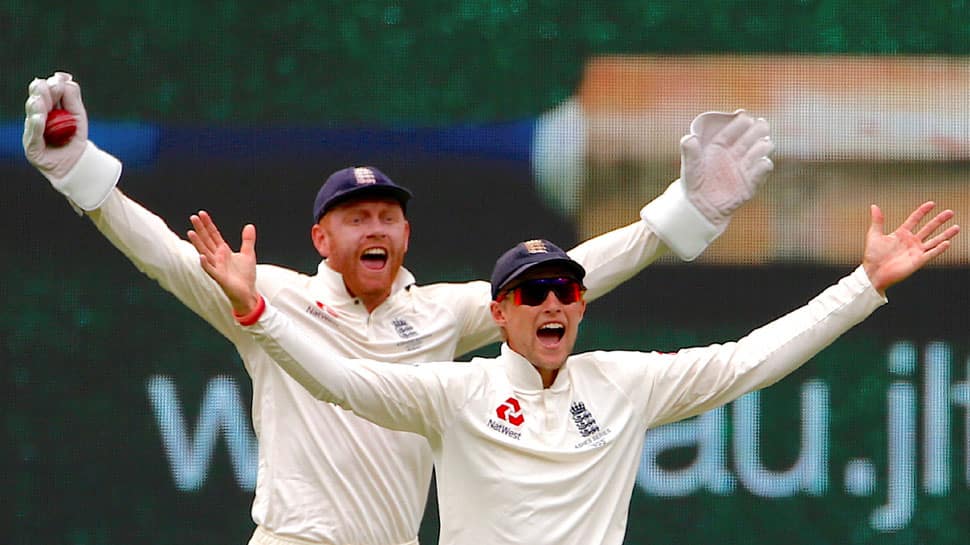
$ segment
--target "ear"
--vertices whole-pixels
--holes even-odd
[[[495,301],[491,301],[490,306],[492,317],[494,321],[500,328],[504,329],[507,323],[507,318],[505,317],[503,309],[501,303]]]
[[[410,233],[410,224],[405,218],[404,225],[404,252],[406,253],[409,247]]]
[[[327,258],[329,254],[329,240],[321,222],[313,225],[311,229],[311,241],[321,257]]]

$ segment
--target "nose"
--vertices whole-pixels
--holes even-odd
[[[550,289],[546,293],[546,295],[541,306],[542,310],[547,312],[552,311],[560,311],[562,308],[562,303],[559,299],[554,290]]]
[[[379,220],[369,220],[367,223],[367,236],[373,238],[383,238],[387,236],[387,227],[384,223]]]

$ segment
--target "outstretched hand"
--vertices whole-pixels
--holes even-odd
[[[697,116],[691,124],[691,132],[681,139],[681,179],[685,186],[687,197],[711,223],[724,229],[735,211],[754,196],[758,188],[764,183],[774,166],[769,157],[775,147],[770,138],[770,129],[766,120],[753,117],[742,109],[730,114],[719,112],[707,112]]]
[[[194,229],[187,232],[188,238],[199,253],[201,265],[205,272],[217,282],[231,302],[234,312],[238,315],[246,315],[255,309],[260,299],[255,285],[256,271],[255,241],[256,237],[255,225],[250,224],[244,225],[239,253],[234,252],[224,240],[210,215],[202,210],[196,215],[192,215],[189,219]]]
[[[949,209],[939,213],[923,226],[914,232],[924,218],[935,206],[935,202],[929,201],[919,205],[897,229],[888,235],[884,234],[884,214],[877,205],[871,205],[871,223],[867,233],[863,262],[863,266],[873,286],[879,293],[884,294],[886,289],[908,277],[927,263],[949,249],[952,240],[960,231],[959,225],[953,225],[934,235],[944,224],[954,217],[954,212]]]

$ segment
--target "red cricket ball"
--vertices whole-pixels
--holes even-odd
[[[68,111],[64,109],[54,109],[49,112],[45,128],[44,135],[45,140],[48,146],[55,147],[59,147],[65,145],[75,133],[77,129],[77,122],[74,116]]]

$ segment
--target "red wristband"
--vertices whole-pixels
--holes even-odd
[[[264,298],[260,294],[258,297],[258,302],[256,308],[250,312],[244,315],[240,315],[233,311],[233,316],[240,325],[245,326],[250,326],[257,322],[265,310],[266,307]]]

